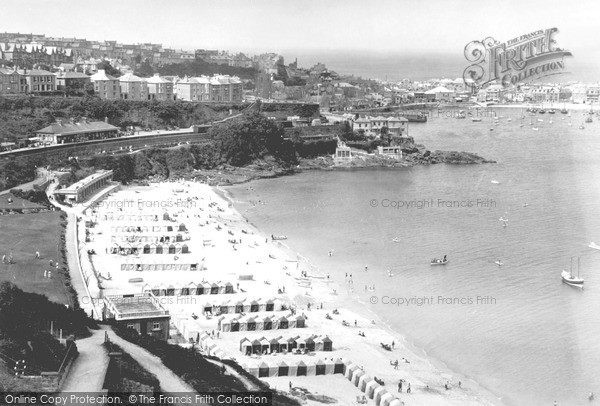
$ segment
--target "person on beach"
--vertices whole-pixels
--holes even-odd
[[[365,266],[365,272],[369,271],[368,270],[368,266]]]
[[[401,393],[402,393],[402,380],[400,380],[398,384],[398,392]]]
[[[458,387],[461,388],[462,388],[462,383],[460,380],[458,383]]]
[[[394,364],[394,369],[395,369],[397,370],[399,366],[399,362],[397,359]]]
[[[408,383],[407,392],[407,393],[411,393],[411,387],[410,383]]]
[[[395,343],[393,340],[391,344],[392,349],[394,349],[395,345]]]

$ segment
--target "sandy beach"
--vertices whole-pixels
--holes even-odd
[[[336,282],[330,279],[327,270],[318,270],[284,244],[284,237],[276,242],[268,232],[261,233],[233,208],[224,192],[199,183],[179,182],[126,187],[101,201],[88,212],[84,220],[89,221],[87,249],[94,250],[92,262],[105,296],[153,291],[171,314],[171,334],[173,341],[188,345],[193,341],[208,340],[194,344],[208,354],[231,358],[249,369],[264,363],[275,365],[284,362],[290,365],[301,360],[309,365],[318,360],[352,362],[371,377],[376,377],[387,391],[406,405],[489,405],[501,403],[475,383],[448,370],[409,345],[401,335],[388,328],[354,300],[352,278]],[[365,394],[341,373],[321,376],[275,376],[262,378],[274,388],[288,392],[290,384],[309,393],[307,404],[322,404],[317,396],[329,396],[342,405],[354,405]],[[311,351],[301,355],[286,351],[247,355],[239,349],[241,341],[284,339],[327,336],[332,342],[332,351]],[[241,316],[234,311],[236,304],[254,302],[258,311],[243,312],[259,320],[275,317],[305,318],[305,327],[284,329],[232,331],[221,324]],[[156,246],[162,235],[173,235],[177,242],[169,241],[165,246],[174,245],[172,253],[156,254]],[[214,294],[188,295],[190,286],[230,286],[215,289]],[[375,405],[375,399],[368,399],[366,404]],[[398,384],[402,380],[402,393],[398,393]],[[265,307],[265,303],[273,303],[274,308]],[[163,265],[167,271],[154,270]],[[170,225],[174,231],[163,231]],[[405,393],[410,383],[411,393]]]

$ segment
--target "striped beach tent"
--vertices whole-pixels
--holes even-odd
[[[380,406],[380,402],[383,396],[383,395],[388,394],[388,391],[382,386],[380,386],[374,390],[374,395],[373,399],[375,400],[375,404]]]
[[[390,393],[389,392],[381,396],[381,398],[379,404],[379,406],[389,406],[390,403],[394,400],[394,396]]]
[[[270,353],[270,341],[264,337],[263,336],[260,340],[261,348],[261,353]]]
[[[326,336],[322,338],[323,348],[322,350],[325,351],[332,351],[332,340],[327,336]]]
[[[346,367],[345,373],[345,377],[349,380],[351,381],[352,379],[352,375],[355,373],[353,372],[359,369],[359,367],[355,364],[352,363]]]
[[[307,376],[312,376],[316,375],[316,364],[312,361],[311,361],[307,363]]]
[[[256,339],[252,341],[252,350],[253,354],[260,354],[262,346],[260,340]]]
[[[279,365],[274,363],[273,364],[269,364],[269,377],[275,377],[279,376]]]
[[[288,350],[288,342],[285,338],[281,337],[278,340],[279,352],[287,352]]]
[[[306,376],[307,374],[307,366],[301,359],[297,364],[297,371],[296,376]]]
[[[288,376],[289,372],[289,368],[288,364],[284,361],[281,361],[278,365],[278,376]]]
[[[270,346],[270,351],[273,352],[280,352],[279,341],[279,337],[269,340]]]
[[[257,365],[253,364],[252,364],[248,366],[247,372],[252,375],[258,378],[259,376],[259,368]]]
[[[298,368],[297,362],[291,361],[292,362],[288,362],[288,376],[297,376],[297,372]]]
[[[240,340],[240,351],[244,354],[248,355],[252,354],[252,345],[251,341],[246,338],[244,338]]]

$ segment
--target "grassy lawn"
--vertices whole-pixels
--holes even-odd
[[[40,209],[45,207],[41,205],[17,197],[9,193],[4,194],[0,195],[0,209],[9,209],[13,210],[20,209]],[[12,202],[9,201],[11,198]]]
[[[51,301],[72,305],[68,291],[64,284],[65,280],[59,273],[55,266],[51,268],[48,261],[52,260],[55,264],[58,259],[60,268],[67,266],[62,263],[59,248],[60,235],[65,230],[60,227],[60,212],[47,212],[35,214],[17,214],[0,216],[0,259],[4,254],[7,258],[12,254],[14,264],[0,263],[0,281],[10,281],[25,291],[46,295]],[[52,274],[51,278],[44,277],[44,271],[52,269]],[[36,259],[36,250],[40,253],[42,259]]]

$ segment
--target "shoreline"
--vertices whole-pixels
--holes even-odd
[[[345,288],[343,284],[333,276],[332,280],[339,294],[335,296],[331,303],[336,308],[347,309],[351,315],[375,321],[374,328],[380,330],[401,344],[395,348],[402,348],[402,354],[411,359],[420,358],[428,364],[429,373],[438,378],[439,382],[446,380],[451,382],[452,391],[458,391],[457,383],[462,381],[462,391],[467,393],[469,399],[454,400],[444,404],[467,404],[474,402],[473,404],[486,404],[500,406],[504,405],[500,397],[483,386],[473,378],[450,368],[445,362],[430,355],[423,349],[407,338],[406,334],[395,330],[388,321],[383,319],[371,309],[367,307],[358,294],[354,292],[344,294]],[[212,186],[213,192],[226,202],[230,208],[259,234],[265,237],[266,233],[241,213],[236,204],[237,199],[231,191],[223,189],[221,185]],[[319,274],[322,278],[329,274],[326,268],[321,268],[312,263],[309,258],[296,251],[289,245],[281,241],[276,241],[279,249],[283,251],[291,257],[295,256],[305,262],[311,270],[311,274]],[[421,404],[408,401],[407,404]],[[406,401],[404,396],[402,401]],[[435,402],[430,404],[439,404]]]

